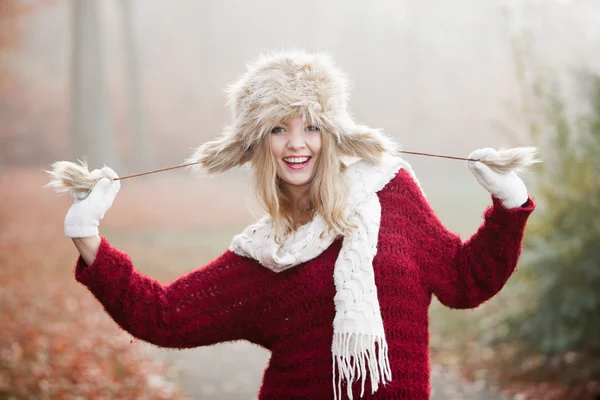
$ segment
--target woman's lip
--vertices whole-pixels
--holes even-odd
[[[284,161],[284,162],[288,167],[292,169],[297,170],[304,168],[310,163],[311,159],[310,157],[307,161],[302,164],[294,165],[295,164],[290,164]]]

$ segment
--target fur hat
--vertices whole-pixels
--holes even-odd
[[[228,88],[228,104],[233,108],[233,122],[224,129],[220,138],[202,144],[186,162],[197,162],[207,173],[222,172],[251,161],[257,145],[274,127],[284,121],[300,116],[308,123],[318,126],[323,134],[334,135],[341,154],[345,156],[376,160],[382,152],[392,152],[396,147],[394,143],[382,134],[379,130],[355,123],[347,110],[349,82],[345,74],[335,67],[330,57],[324,54],[311,54],[299,51],[277,53],[267,53],[260,56],[255,62],[248,66],[247,72],[235,83]]]

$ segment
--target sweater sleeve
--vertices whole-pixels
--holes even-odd
[[[414,258],[420,267],[423,283],[444,305],[454,308],[474,308],[494,296],[504,285],[515,269],[521,250],[523,235],[527,219],[535,207],[531,197],[520,207],[512,209],[504,208],[500,201],[492,196],[492,205],[484,212],[484,221],[475,234],[464,242],[455,234],[447,230],[436,215],[415,181],[405,170],[399,172],[401,180],[402,206],[410,228],[414,233],[411,237]]]
[[[106,239],[102,237],[96,260],[89,267],[80,256],[75,267],[75,279],[87,287],[117,324],[135,337],[162,347],[189,348],[231,340],[246,338],[251,321],[252,307],[259,293],[262,271],[252,266],[247,259],[228,251],[207,265],[180,278],[166,286],[137,272],[128,254],[110,246]]]

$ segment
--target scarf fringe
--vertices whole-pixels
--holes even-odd
[[[391,369],[388,356],[388,347],[384,337],[371,334],[351,333],[334,334],[332,347],[333,359],[333,382],[334,400],[342,399],[342,380],[346,380],[346,391],[349,400],[353,400],[352,386],[355,381],[361,380],[361,392],[359,397],[363,398],[366,379],[366,370],[369,369],[371,388],[371,395],[377,390],[380,383],[384,385],[392,380]]]

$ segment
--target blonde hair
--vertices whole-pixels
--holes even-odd
[[[321,150],[316,165],[315,173],[307,196],[308,207],[305,211],[309,212],[312,219],[316,213],[320,214],[326,222],[329,230],[336,234],[347,235],[355,225],[351,224],[345,211],[348,193],[343,173],[346,168],[343,158],[334,136],[321,128]],[[257,148],[252,161],[256,186],[256,194],[262,205],[272,218],[275,231],[275,240],[280,243],[290,234],[295,231],[292,215],[292,203],[283,190],[281,179],[276,175],[276,161],[271,151],[269,134],[261,140]]]

